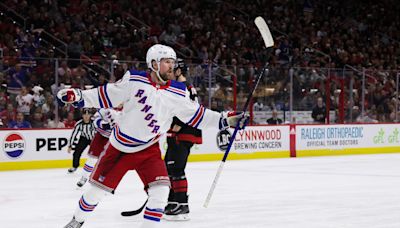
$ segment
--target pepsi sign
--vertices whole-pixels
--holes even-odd
[[[25,149],[25,141],[23,137],[20,134],[16,133],[10,133],[5,139],[3,143],[3,150],[6,154],[8,156],[11,158],[16,158],[20,157],[23,153]]]

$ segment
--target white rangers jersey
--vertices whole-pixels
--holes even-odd
[[[140,72],[132,70],[126,73],[121,80],[115,83],[110,83],[95,89],[82,91],[82,96],[85,107],[107,108],[116,107],[122,103],[124,107],[119,117],[110,137],[110,142],[113,146],[121,151],[129,153],[136,152],[144,149],[157,142],[160,136],[168,131],[172,122],[174,116],[178,117],[181,121],[191,126],[202,129],[207,126],[218,127],[220,122],[221,114],[217,112],[207,109],[190,99],[190,94],[184,83],[171,80],[165,85],[158,85],[151,80],[151,76],[145,72]]]
[[[107,138],[109,138],[112,132],[112,130],[114,123],[118,120],[120,113],[121,112],[113,109],[100,109],[94,114],[93,119],[94,125],[97,132],[103,136]],[[111,118],[113,119],[111,121],[110,117]]]
[[[111,123],[108,123],[100,113],[102,109],[100,109],[94,114],[93,119],[95,120],[93,120],[95,127],[96,131],[101,135],[107,138],[109,138],[111,134],[112,128],[110,124]]]

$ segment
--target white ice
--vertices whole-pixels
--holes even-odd
[[[189,181],[191,220],[187,222],[171,222],[163,221],[161,227],[176,228],[222,228],[256,227],[285,228],[400,228],[400,154],[382,154],[378,155],[369,155],[283,159],[227,161],[208,209],[202,206],[220,162],[188,163],[187,174]],[[65,169],[40,170],[0,172],[0,228],[62,228],[71,218],[83,190],[77,190],[75,185],[80,177],[79,173],[68,175]],[[146,196],[137,175],[133,171],[125,176],[115,194],[103,200],[82,227],[89,228],[127,228],[138,227],[142,219],[142,215],[130,217],[120,217],[120,211],[138,209],[145,200]]]

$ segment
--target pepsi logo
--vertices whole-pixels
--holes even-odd
[[[13,158],[17,158],[22,155],[25,149],[25,141],[23,137],[20,134],[16,133],[10,133],[5,139],[3,145],[3,149],[6,154],[10,157]]]

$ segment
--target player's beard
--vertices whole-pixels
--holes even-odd
[[[170,79],[175,79],[173,70],[169,70],[171,71],[168,71],[162,74],[160,72],[160,77],[165,81],[172,80]]]

